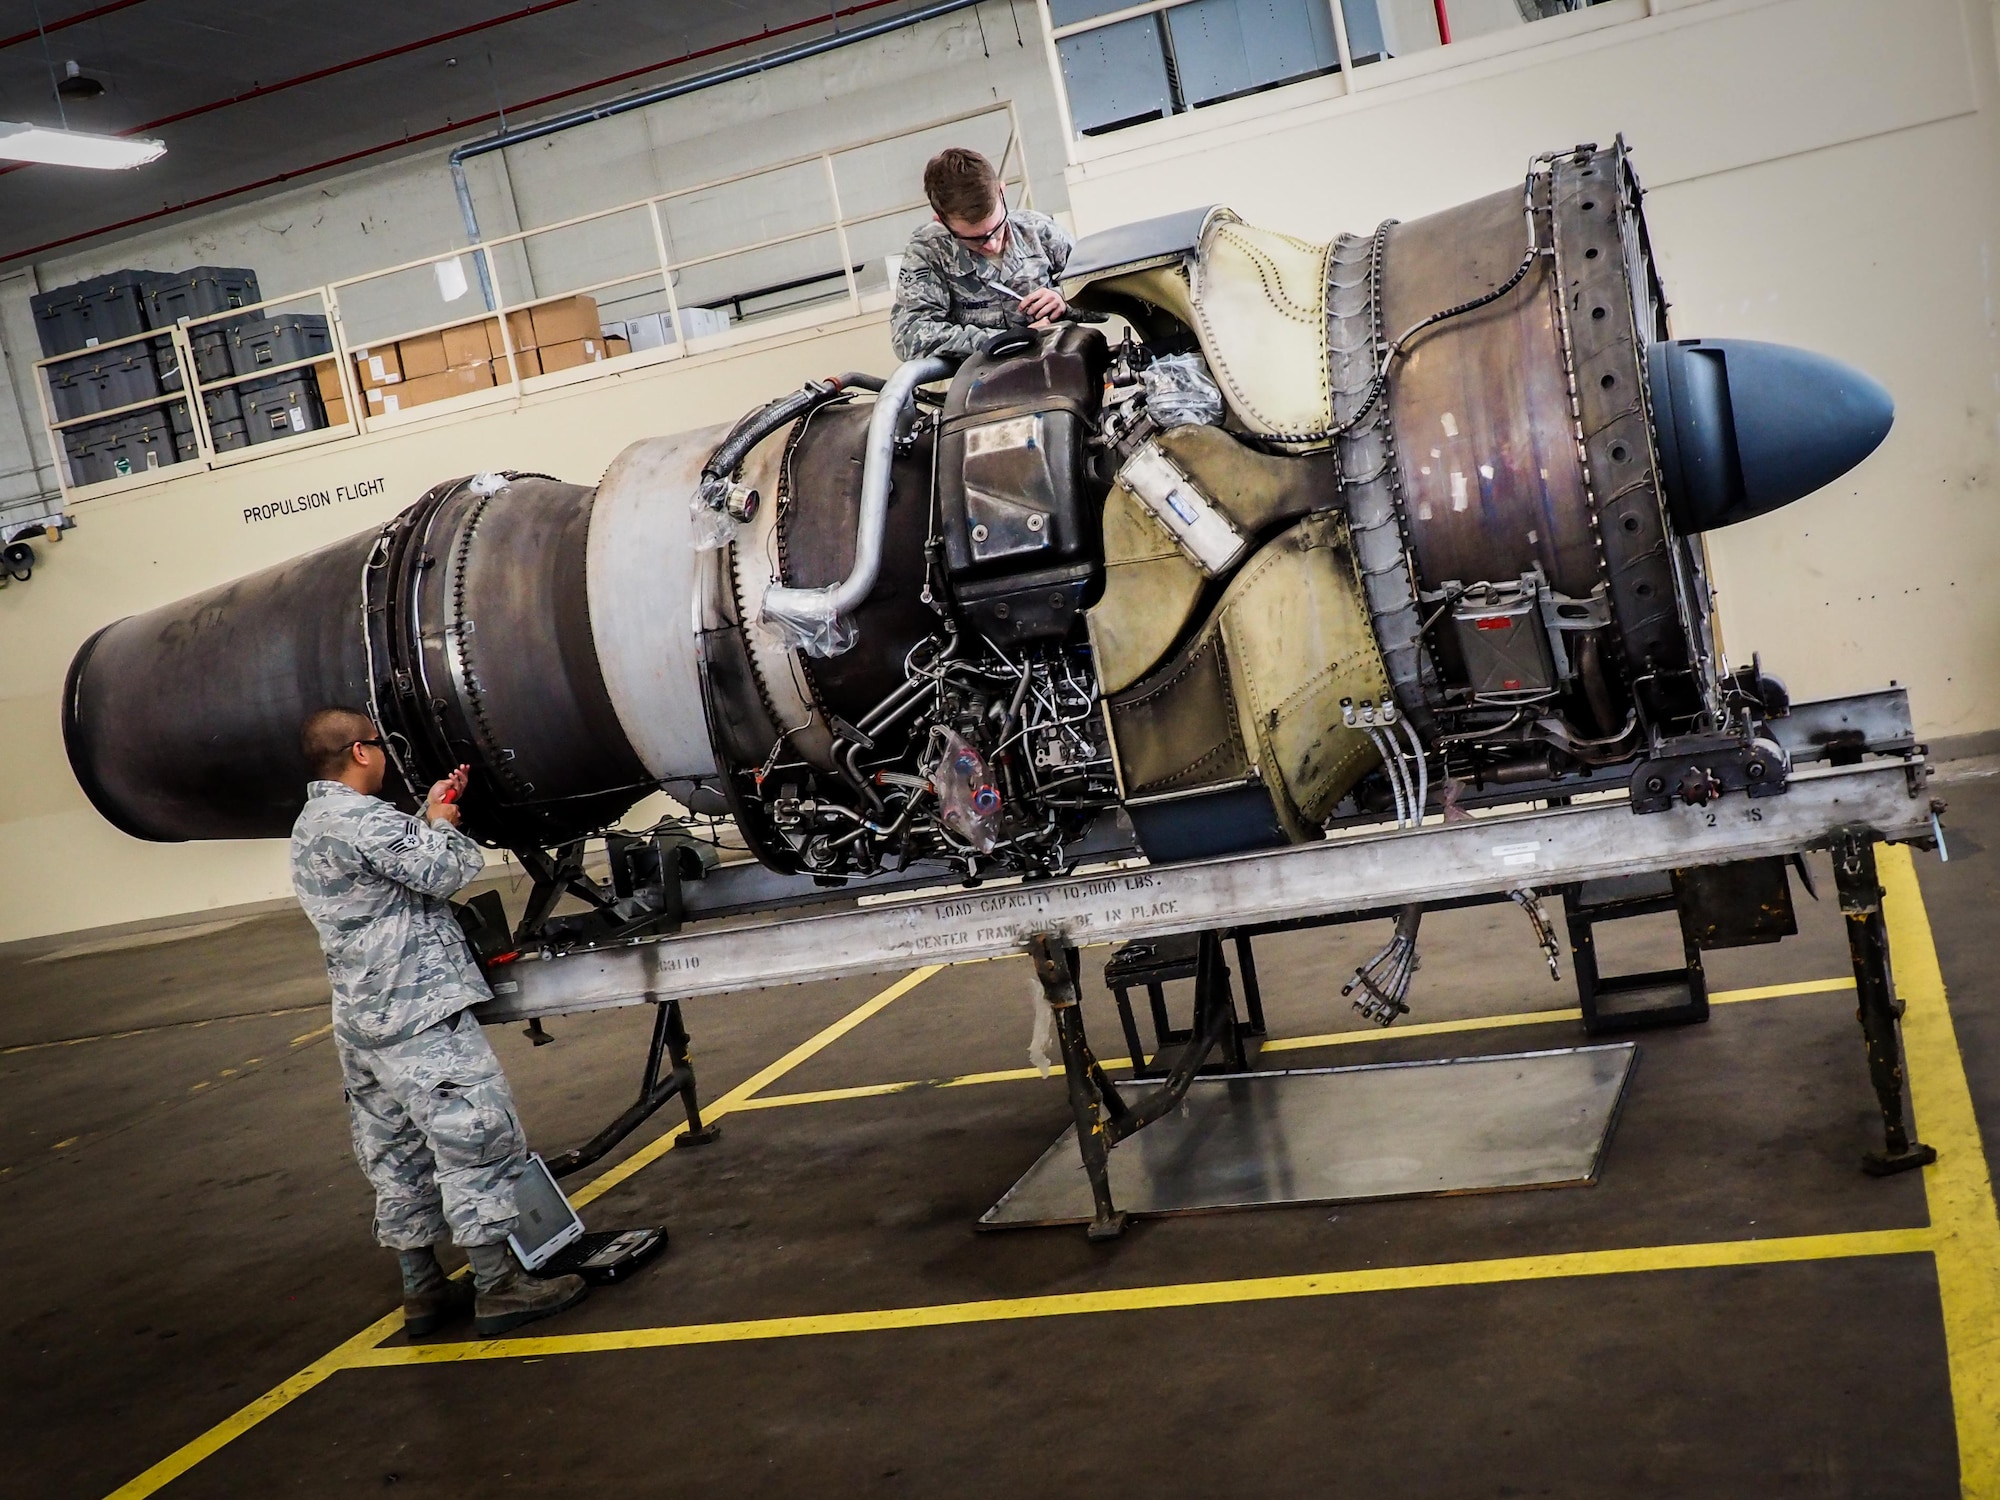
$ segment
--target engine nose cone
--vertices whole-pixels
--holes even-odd
[[[1846,364],[1794,347],[1753,341],[1696,339],[1651,344],[1647,356],[1663,476],[1673,520],[1684,534],[1721,528],[1782,507],[1830,483],[1865,459],[1887,435],[1895,416],[1892,397],[1880,384]]]

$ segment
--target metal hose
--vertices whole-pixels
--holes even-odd
[[[851,633],[838,629],[841,620],[864,601],[877,583],[881,564],[897,424],[918,386],[951,375],[957,362],[933,356],[905,362],[885,381],[874,406],[867,432],[863,481],[853,566],[843,582],[818,589],[773,585],[764,596],[759,618],[815,656],[837,655],[852,644]]]

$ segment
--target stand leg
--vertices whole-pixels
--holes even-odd
[[[1835,879],[1855,973],[1861,1023],[1872,1081],[1883,1116],[1885,1151],[1864,1156],[1863,1169],[1872,1175],[1888,1175],[1929,1164],[1938,1158],[1934,1148],[1911,1141],[1906,1122],[1905,1078],[1898,1021],[1901,1007],[1894,994],[1887,933],[1872,841],[1862,834],[1845,834],[1833,848]]]
[[[720,1137],[719,1123],[704,1123],[701,1118],[696,1083],[689,1048],[689,1039],[677,999],[662,1004],[656,1026],[656,1034],[663,1030],[673,1073],[681,1082],[679,1093],[686,1113],[687,1131],[674,1141],[675,1148],[696,1147],[712,1143]]]
[[[1248,1034],[1260,1038],[1266,1035],[1266,1026],[1252,947],[1252,939],[1248,933],[1239,931],[1233,935],[1242,982]]]
[[[1090,1240],[1114,1239],[1124,1231],[1127,1216],[1115,1208],[1108,1178],[1107,1111],[1093,1075],[1096,1071],[1082,1023],[1073,947],[1055,934],[1035,934],[1029,945],[1035,971],[1054,1015],[1081,1157],[1092,1189],[1095,1216],[1087,1231]]]
[[[719,1136],[719,1125],[701,1123],[696,1093],[696,1082],[688,1051],[688,1038],[677,1000],[656,1002],[656,1018],[636,1102],[583,1146],[546,1158],[550,1171],[557,1178],[568,1176],[598,1161],[670,1099],[680,1096],[688,1118],[688,1132],[675,1140],[675,1146],[708,1144]],[[659,1077],[663,1056],[673,1064],[664,1080]]]
[[[1221,933],[1210,932],[1202,934],[1198,960],[1196,1011],[1192,1031],[1196,1037],[1218,1034],[1225,1067],[1232,1072],[1248,1072],[1248,1060],[1243,1040],[1243,1029],[1236,1016],[1230,971],[1225,961]],[[1227,1014],[1216,1015],[1217,1009]]]
[[[1147,1055],[1142,1044],[1131,1004],[1128,988],[1122,984],[1111,987],[1117,1004],[1121,1027],[1128,1047],[1128,1056],[1132,1069],[1136,1072],[1145,1068],[1147,1061]]]

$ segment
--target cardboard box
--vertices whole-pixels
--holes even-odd
[[[397,349],[404,382],[442,374],[452,367],[446,355],[444,337],[441,331],[398,340]]]
[[[368,392],[370,413],[380,415],[395,412],[492,388],[494,384],[493,372],[490,364],[481,364],[408,379],[396,386]]]
[[[442,341],[447,369],[457,369],[487,362],[492,358],[488,335],[488,321],[482,320],[442,329],[439,336]]]
[[[346,403],[343,396],[335,395],[321,397],[329,426],[341,426],[349,421]]]
[[[375,389],[398,383],[404,378],[397,345],[392,344],[356,351],[354,357],[358,382],[364,390]]]
[[[606,359],[614,359],[631,352],[631,346],[628,340],[622,336],[612,335],[607,335],[603,341]]]
[[[532,349],[518,350],[515,358],[520,362],[522,378],[530,378],[543,372],[538,352]],[[496,384],[510,384],[514,378],[506,355],[499,355],[488,361]]]
[[[530,313],[525,310],[507,313],[508,330],[515,350],[533,350],[537,345]],[[507,353],[498,317],[488,317],[481,325],[485,331],[489,357],[498,359]]]
[[[602,335],[598,309],[593,297],[576,295],[536,305],[530,309],[536,347],[541,348],[583,340],[601,341]]]
[[[578,339],[541,347],[538,352],[543,373],[551,373],[603,360],[607,357],[603,339],[594,337],[585,339]]]
[[[336,363],[329,359],[320,362],[313,367],[318,393],[324,405],[344,398]]]

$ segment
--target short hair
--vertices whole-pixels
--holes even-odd
[[[926,165],[923,179],[925,195],[937,216],[974,225],[992,211],[1000,199],[1002,184],[992,163],[979,152],[953,146],[937,154]]]
[[[349,751],[356,742],[376,738],[376,727],[368,714],[350,707],[335,705],[316,710],[305,719],[300,730],[300,747],[307,767],[314,779],[336,779],[341,773]]]

